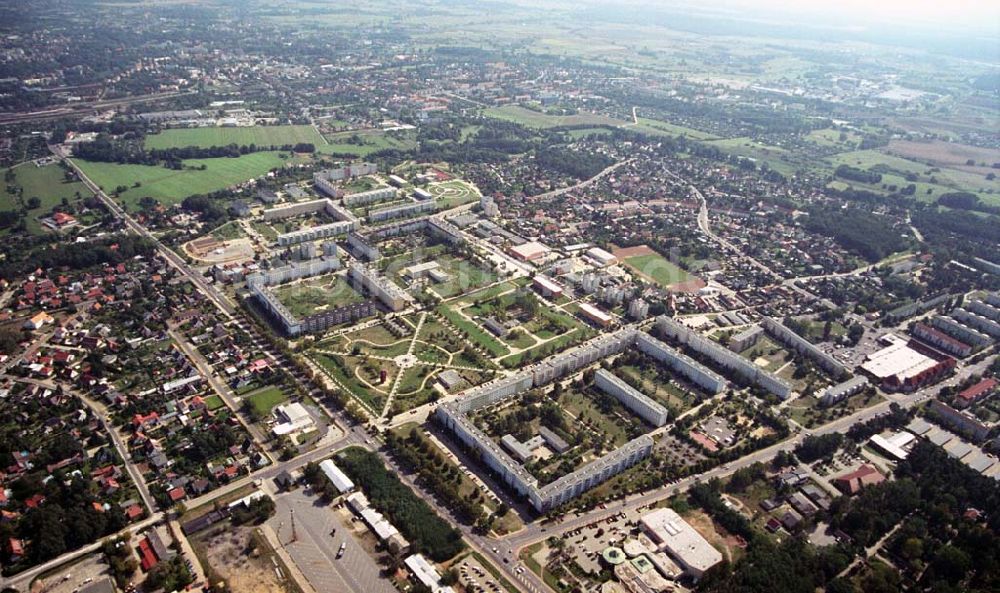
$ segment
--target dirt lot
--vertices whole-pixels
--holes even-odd
[[[183,247],[184,251],[195,260],[211,264],[220,264],[251,259],[255,253],[253,244],[249,238],[239,238],[233,240],[197,243],[200,239],[186,243]]]
[[[252,528],[231,527],[227,524],[220,528],[212,528],[192,539],[192,544],[197,549],[200,556],[207,561],[217,574],[228,582],[230,590],[249,593],[291,593],[294,589],[290,586],[286,587],[269,558],[258,556],[252,548]]]
[[[620,260],[622,260],[631,257],[646,255],[656,255],[656,251],[645,245],[622,248],[615,247],[613,250],[613,255]]]
[[[887,152],[895,155],[941,166],[949,167],[968,172],[985,174],[992,171],[991,165],[1000,161],[1000,150],[941,141],[921,142],[898,140],[891,140]],[[970,159],[975,160],[976,166],[967,166],[966,162]],[[979,166],[981,162],[985,163],[985,167]]]

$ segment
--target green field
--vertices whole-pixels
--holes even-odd
[[[262,176],[272,169],[283,167],[288,161],[277,152],[259,152],[235,158],[194,159],[183,161],[185,170],[174,170],[159,166],[120,164],[77,160],[76,162],[88,177],[106,192],[112,192],[120,185],[128,188],[119,198],[129,209],[137,209],[140,198],[149,196],[167,205],[177,204],[190,195],[210,193]],[[132,187],[135,182],[140,182],[141,187]],[[196,169],[205,164],[206,170]]]
[[[1000,206],[1000,180],[987,180],[984,176],[956,169],[934,166],[872,150],[862,150],[840,153],[827,158],[832,170],[842,164],[865,170],[874,169],[882,174],[882,182],[875,184],[866,184],[840,178],[836,181],[858,189],[864,189],[881,193],[889,193],[887,187],[893,185],[902,188],[912,183],[916,186],[916,192],[913,197],[925,201],[935,201],[941,194],[957,191],[975,192],[983,203]],[[907,174],[917,176],[917,182],[911,182],[906,179]],[[990,189],[994,193],[986,193]]]
[[[508,121],[535,128],[547,128],[564,126],[597,125],[621,126],[627,122],[602,115],[583,112],[572,115],[550,115],[515,105],[509,105],[501,107],[485,109],[484,115],[497,119]]]
[[[385,132],[378,130],[356,131],[343,132],[327,136],[327,144],[317,144],[316,149],[320,154],[353,154],[364,157],[374,152],[386,149],[409,150],[416,147],[415,135],[411,131],[391,132]]]
[[[342,276],[334,275],[326,275],[282,286],[274,290],[278,298],[295,316],[300,318],[320,312],[326,309],[332,309],[363,301],[362,295],[355,291]]]
[[[269,415],[274,407],[286,401],[287,397],[281,389],[275,386],[267,386],[250,393],[246,396],[257,414],[262,417]]]
[[[318,147],[326,143],[314,127],[309,125],[286,125],[278,126],[229,127],[170,129],[146,137],[144,146],[148,149],[164,149],[194,146],[199,147],[226,146],[232,144],[240,145],[274,146],[293,145],[299,143],[310,143]]]
[[[5,188],[10,189],[17,187],[22,188],[21,196],[5,191],[0,194],[0,210],[20,210],[31,197],[38,197],[41,202],[39,207],[28,211],[26,224],[29,232],[36,234],[43,230],[37,218],[50,213],[52,208],[61,204],[64,198],[70,202],[76,201],[77,191],[82,198],[93,195],[82,182],[65,182],[63,169],[55,164],[38,167],[29,162],[13,168],[15,179],[12,183],[5,183]]]
[[[630,125],[628,129],[639,132],[652,135],[679,136],[686,136],[698,140],[712,140],[717,139],[717,137],[702,131],[657,120],[639,117],[638,124]]]
[[[649,254],[625,258],[624,263],[640,274],[651,279],[661,286],[666,287],[692,279],[691,275],[659,254]]]

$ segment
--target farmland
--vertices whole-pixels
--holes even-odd
[[[630,125],[629,129],[646,134],[672,136],[686,136],[693,139],[700,140],[711,140],[718,139],[714,136],[702,131],[657,120],[639,117],[638,124]]]
[[[129,209],[135,209],[142,197],[148,196],[168,205],[177,204],[190,195],[214,192],[265,174],[272,169],[283,167],[287,163],[281,152],[259,152],[235,158],[221,158],[195,159],[183,161],[185,169],[177,170],[154,166],[106,163],[102,162],[76,161],[86,175],[106,192],[112,192],[118,185],[129,188],[120,194],[120,199]],[[206,165],[204,170],[197,169],[202,165]]]
[[[201,147],[224,146],[235,144],[241,146],[253,144],[259,146],[274,146],[293,145],[299,143],[310,143],[318,147],[326,142],[312,125],[288,125],[284,126],[219,127],[169,129],[146,137],[144,146],[148,149],[164,149],[194,146]]]
[[[533,128],[548,128],[564,126],[599,125],[622,126],[626,122],[602,115],[583,112],[572,115],[551,115],[514,105],[509,105],[501,107],[487,109],[483,112],[486,116],[516,123]]]

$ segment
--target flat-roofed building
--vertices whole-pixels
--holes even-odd
[[[563,294],[563,287],[558,284],[548,277],[544,275],[536,275],[533,280],[533,286],[539,293],[548,298],[551,297],[557,298]]]
[[[595,306],[585,302],[578,305],[580,314],[589,321],[600,327],[607,327],[612,324],[613,319],[610,314]]]
[[[630,386],[621,379],[605,369],[599,369],[595,375],[595,386],[616,399],[625,407],[652,425],[659,427],[665,425],[668,418],[668,412],[665,407]]]
[[[669,508],[662,508],[643,515],[639,520],[645,531],[661,550],[666,552],[675,559],[688,575],[698,580],[707,570],[720,563],[723,559],[722,554],[689,524],[682,519],[675,511]]]
[[[544,257],[550,251],[548,247],[538,242],[531,241],[518,245],[512,246],[507,250],[515,257],[523,261],[529,262],[538,260]]]
[[[609,252],[599,247],[592,247],[585,252],[585,255],[599,266],[604,267],[612,265],[618,262],[618,258]]]
[[[351,479],[338,468],[332,460],[328,459],[320,463],[319,467],[329,481],[332,483],[339,493],[343,494],[354,490],[355,485]]]

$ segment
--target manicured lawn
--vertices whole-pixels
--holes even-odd
[[[287,396],[280,388],[273,386],[268,386],[253,392],[248,395],[251,404],[256,412],[261,416],[265,416],[271,413],[273,408],[287,400]]]
[[[76,162],[90,179],[107,192],[112,192],[120,185],[128,188],[119,198],[130,209],[136,209],[140,199],[148,196],[168,205],[177,204],[190,195],[211,193],[262,176],[271,170],[285,166],[287,159],[277,152],[260,152],[234,158],[194,159],[183,161],[185,169],[173,170],[165,167],[94,162],[80,160]],[[134,182],[139,182],[141,187],[133,187]],[[205,170],[197,170],[201,165],[205,165]]]
[[[472,341],[477,343],[493,356],[503,356],[510,353],[506,346],[505,346],[477,324],[467,319],[446,304],[443,304],[438,307],[438,313],[449,321],[458,329],[466,333]]]
[[[52,208],[61,204],[64,198],[71,202],[76,201],[77,191],[84,198],[93,195],[82,182],[65,182],[63,169],[55,164],[38,167],[31,162],[13,168],[15,175],[14,183],[4,183],[5,189],[0,195],[0,210],[18,210],[25,206],[30,198],[38,197],[41,203],[39,207],[28,211],[27,226],[30,233],[42,232],[38,218],[49,214]],[[5,191],[7,186],[17,186],[23,190],[20,197]]]
[[[626,258],[625,263],[629,267],[664,287],[689,280],[692,276],[659,254],[649,254]]]
[[[221,397],[215,394],[209,396],[204,399],[206,405],[208,409],[213,411],[220,408],[226,406]]]
[[[177,129],[169,129],[146,137],[144,146],[148,149],[164,149],[194,146],[201,147],[224,146],[232,144],[241,145],[274,146],[293,145],[299,143],[310,143],[317,147],[326,143],[314,127],[309,125],[286,125],[281,126],[225,127]]]
[[[547,128],[563,126],[590,125],[602,125],[621,126],[627,122],[602,115],[585,112],[579,112],[573,115],[551,115],[539,112],[516,105],[505,105],[507,106],[485,109],[484,116],[509,121],[533,128]]]

